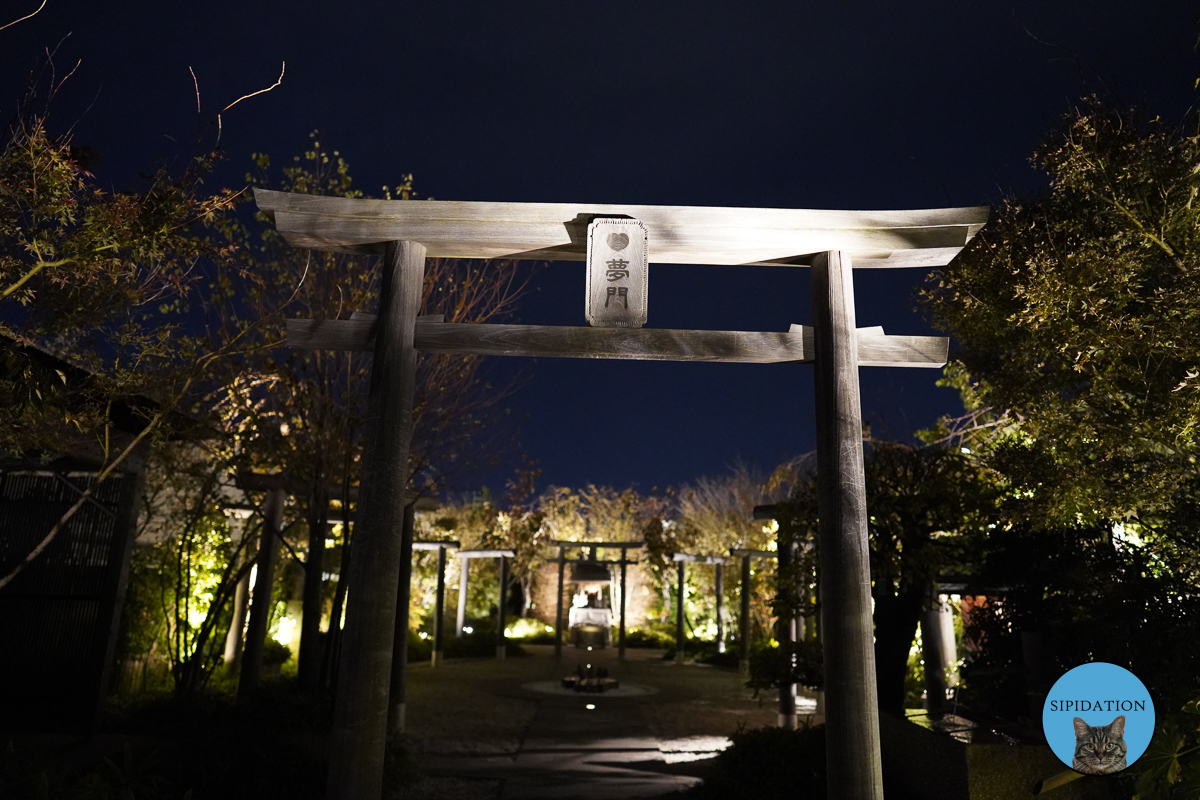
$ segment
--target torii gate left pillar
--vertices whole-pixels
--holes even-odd
[[[397,589],[401,566],[403,530],[417,353],[413,346],[416,321],[422,294],[426,248],[417,242],[388,242],[382,259],[380,301],[373,352],[366,441],[372,443],[362,472],[364,480],[354,555],[350,565],[347,617],[355,621],[344,633],[334,713],[327,797],[333,800],[357,800],[381,795],[386,740]]]

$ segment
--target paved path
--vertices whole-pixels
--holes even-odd
[[[435,670],[424,667],[411,667],[405,746],[426,778],[405,794],[405,798],[503,798],[507,800],[661,797],[700,783],[708,759],[728,745],[727,735],[741,726],[752,727],[775,724],[774,697],[756,701],[732,671],[689,665],[680,667],[661,660],[661,651],[629,650],[627,663],[617,662],[615,648],[591,652],[566,647],[561,664],[554,660],[552,646],[533,646],[530,657],[499,662],[491,660],[451,661]],[[603,666],[626,687],[645,690],[636,696],[552,694],[531,690],[529,684],[549,685],[586,663]],[[813,710],[810,701],[801,710]]]

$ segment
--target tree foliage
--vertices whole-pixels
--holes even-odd
[[[302,504],[308,527],[300,669],[303,685],[315,690],[322,660],[318,643],[324,604],[325,543],[330,499],[338,499],[348,508],[352,486],[358,486],[371,360],[369,353],[286,350],[286,319],[335,319],[377,311],[379,275],[371,258],[359,255],[301,250],[288,245],[261,211],[251,222],[229,214],[220,225],[231,258],[217,264],[205,310],[211,338],[226,339],[243,336],[250,342],[242,357],[229,363],[217,389],[222,404],[240,419],[240,449],[242,467],[282,473]],[[485,381],[480,357],[437,355],[418,359],[417,392],[413,410],[414,439],[409,468],[413,494],[435,495],[477,473],[482,465],[493,466],[508,452],[500,443],[512,433],[499,407],[506,391]],[[450,322],[482,322],[507,313],[521,288],[513,264],[428,259],[422,302],[423,313],[440,313]],[[346,160],[323,147],[315,130],[306,151],[281,171],[283,191],[354,198],[364,196],[354,185]],[[258,154],[249,181],[256,186],[272,185],[269,156]],[[414,199],[411,175],[385,195],[398,200]]]
[[[1030,685],[1021,656],[1020,633],[1045,635],[1052,672],[1096,659],[1126,665],[1174,708],[1194,698],[1197,650],[1188,631],[1197,613],[1200,492],[1196,474],[1200,392],[1200,142],[1195,113],[1184,127],[1150,121],[1091,97],[1074,110],[1037,150],[1033,162],[1050,177],[1050,190],[1030,200],[1010,199],[954,262],[935,275],[921,294],[936,322],[955,336],[961,345],[944,381],[960,389],[968,413],[927,437],[963,444],[991,473],[1000,500],[991,532],[973,542],[972,559],[979,572],[1012,587],[1007,597],[976,611],[971,632],[979,646],[965,672],[965,693],[978,703],[1021,714]],[[1195,775],[1197,750],[1181,732],[1192,717],[1177,712],[1160,725],[1155,747],[1135,769],[1141,798],[1174,798]]]
[[[787,491],[783,486],[771,484],[768,479],[744,463],[736,462],[728,473],[715,477],[703,476],[678,490],[672,549],[698,555],[716,555],[727,559],[723,575],[724,592],[723,605],[727,616],[739,608],[740,587],[739,560],[730,556],[730,549],[772,550],[775,546],[776,525],[753,518],[754,507],[771,503],[784,497]],[[751,565],[755,590],[751,595],[750,638],[762,641],[771,639],[772,604],[777,572],[774,558],[754,558]],[[694,597],[691,623],[697,627],[715,629],[715,570],[707,565],[686,570],[689,592]]]
[[[1050,191],[1030,201],[1008,200],[955,261],[936,274],[922,295],[937,324],[952,333],[962,346],[948,372],[948,381],[962,390],[969,410],[991,409],[996,417],[1007,411],[1020,430],[996,443],[995,463],[1010,479],[1024,514],[1052,523],[1087,524],[1103,518],[1153,517],[1168,507],[1186,475],[1195,470],[1200,397],[1200,136],[1157,120],[1142,125],[1134,112],[1118,112],[1094,98],[1084,101],[1038,149],[1033,162],[1050,176]]]
[[[8,132],[0,154],[0,406],[4,409],[0,446],[11,453],[60,452],[78,445],[78,438],[109,441],[113,400],[142,394],[168,399],[188,388],[198,365],[195,353],[181,353],[178,334],[184,323],[173,304],[196,282],[191,267],[202,257],[214,255],[211,243],[196,235],[232,203],[233,192],[205,193],[202,183],[216,156],[212,152],[195,159],[177,177],[161,168],[144,190],[109,194],[101,190],[85,167],[85,152],[66,138],[54,138],[47,132],[45,116],[18,120]],[[29,349],[50,346],[83,370],[77,375],[45,366]]]

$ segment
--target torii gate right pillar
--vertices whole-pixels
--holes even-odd
[[[852,272],[850,258],[837,250],[818,255],[810,271],[814,327],[821,611],[824,661],[828,784],[829,800],[883,800],[867,527],[861,414]]]

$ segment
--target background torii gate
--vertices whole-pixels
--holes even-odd
[[[730,550],[730,555],[741,559],[741,576],[739,592],[739,673],[744,677],[748,677],[750,672],[750,647],[749,636],[750,626],[749,622],[752,591],[751,559],[756,557],[774,559],[777,555],[773,551],[739,548]]]
[[[591,561],[595,563],[616,564],[620,566],[620,600],[618,634],[618,661],[626,660],[626,625],[627,597],[626,569],[628,565],[638,563],[627,560],[627,550],[645,548],[645,541],[617,542],[578,542],[562,540],[555,540],[550,543],[558,547],[559,551],[556,561],[558,566],[555,635],[555,659],[561,659],[562,655],[564,570],[566,563],[577,563],[581,561]],[[565,553],[568,548],[579,548],[590,549],[593,554],[599,549],[619,549],[621,553],[619,561],[590,559],[567,559]]]
[[[413,550],[437,550],[437,571],[435,605],[435,615],[433,641],[430,666],[435,668],[444,660],[443,644],[445,582],[446,552],[448,548],[460,549],[460,542],[456,540],[440,540],[436,541],[413,541]]]
[[[714,565],[715,573],[717,643],[719,652],[724,652],[723,603],[722,570],[724,559],[719,556],[711,556],[695,555],[676,552],[671,554],[671,561],[677,564],[676,634],[675,664],[683,665],[685,661],[685,607],[686,562]]]
[[[469,577],[469,563],[471,559],[484,558],[497,558],[499,562],[499,570],[497,612],[497,659],[504,660],[506,656],[505,618],[508,558],[513,558],[517,554],[513,549],[488,549],[486,550],[459,550],[457,555],[462,561],[460,585],[456,625],[456,636],[462,636],[465,619],[466,599]]]
[[[359,542],[363,557],[352,560],[350,600],[335,711],[328,797],[338,800],[376,800],[382,789],[388,683],[401,546],[392,533],[400,529],[410,445],[416,352],[632,359],[814,363],[818,469],[829,798],[882,800],[882,788],[872,634],[858,366],[942,366],[949,342],[941,337],[886,336],[876,329],[855,330],[851,257],[859,267],[936,267],[948,263],[987,220],[987,207],[906,211],[833,211],[610,205],[389,201],[297,195],[255,189],[256,202],[292,246],[383,255],[378,319],[288,320],[289,345],[300,348],[374,351]],[[417,321],[426,256],[582,260],[588,248],[588,227],[599,218],[628,218],[642,222],[655,263],[811,267],[813,327],[794,326],[787,333],[484,325]]]

